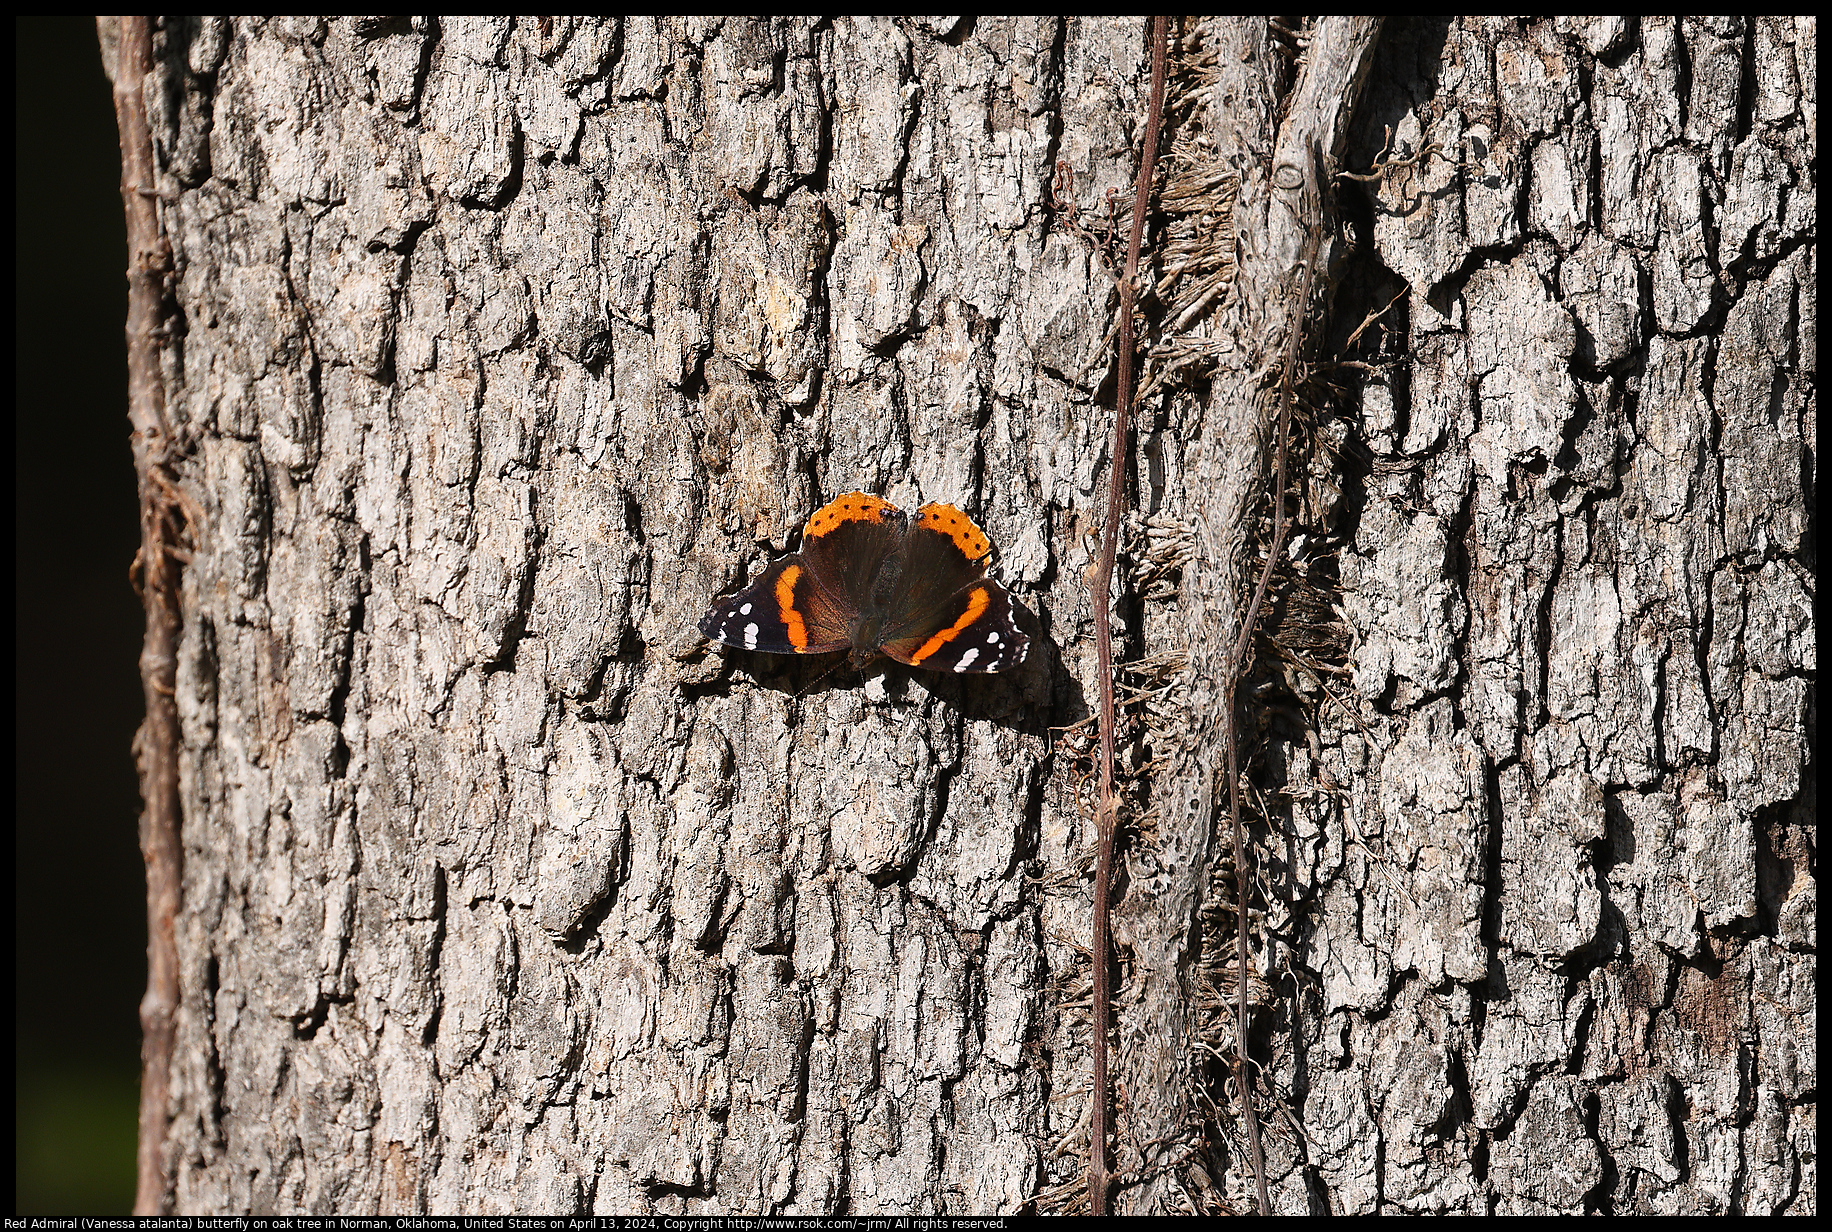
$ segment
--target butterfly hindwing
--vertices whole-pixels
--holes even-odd
[[[902,574],[892,606],[899,616],[894,624],[887,620],[882,648],[888,656],[913,666],[953,672],[992,672],[1008,669],[1024,661],[1030,640],[1014,625],[1012,600],[1005,588],[985,575],[991,542],[971,519],[951,505],[931,503],[918,510],[905,547]]]

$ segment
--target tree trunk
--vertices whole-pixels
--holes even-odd
[[[1078,1209],[1088,1110],[1091,820],[1073,738],[1096,687],[1086,574],[1104,479],[1115,284],[1096,250],[1128,198],[1149,75],[1144,19],[171,19],[160,28],[146,93],[175,270],[163,365],[177,488],[193,512],[177,679],[184,853],[176,1030],[163,1161],[178,1212],[986,1213]],[[1442,145],[1445,153],[1335,188],[1352,244],[1310,367],[1347,396],[1305,420],[1301,532],[1240,716],[1253,731],[1255,1057],[1274,1205],[1279,1211],[1810,1211],[1814,1197],[1810,724],[1814,106],[1812,21],[1467,23],[1387,29],[1341,170]],[[967,508],[992,537],[1034,643],[1023,671],[970,678],[709,650],[695,628],[708,603],[789,546],[813,509],[849,489]],[[1161,819],[1139,812],[1127,856],[1115,1020],[1118,1210],[1240,1209],[1253,1189],[1218,1055],[1232,1052],[1232,869],[1213,833],[1167,848]],[[1276,341],[1240,337],[1242,286],[1204,304],[1160,256],[1136,477],[1133,577],[1170,570],[1117,602],[1129,660],[1189,648],[1214,501],[1224,376]],[[1225,167],[1195,133],[1270,129],[1303,51],[1253,23],[1184,24],[1164,186],[1254,173],[1252,141]],[[1186,668],[1132,744],[1140,809],[1165,800],[1166,730],[1210,728],[1218,702]],[[1228,94],[1215,48],[1256,47],[1255,91]],[[1187,234],[1219,270],[1225,207]]]
[[[1812,708],[1813,210],[1813,21],[1528,22],[1476,19],[1387,30],[1346,169],[1365,171],[1392,137],[1391,171],[1342,196],[1357,247],[1343,265],[1329,355],[1375,361],[1345,422],[1318,427],[1307,493],[1335,537],[1293,554],[1291,592],[1336,590],[1352,644],[1335,676],[1288,648],[1281,663],[1302,727],[1270,714],[1259,783],[1271,824],[1256,855],[1266,914],[1256,974],[1273,986],[1254,1046],[1288,1121],[1267,1139],[1282,1210],[1666,1213],[1811,1211],[1815,1203],[1812,793],[1805,763]],[[1347,334],[1392,301],[1355,352]],[[1400,166],[1435,142],[1445,154]]]

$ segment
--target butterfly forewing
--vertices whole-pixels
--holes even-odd
[[[702,634],[725,644],[766,653],[820,654],[847,648],[851,640],[844,613],[837,609],[830,594],[820,587],[799,555],[789,555],[772,562],[754,581],[734,594],[716,601],[700,624]]]

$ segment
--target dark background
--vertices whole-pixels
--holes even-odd
[[[145,890],[137,842],[139,801],[130,741],[143,709],[136,665],[142,621],[127,574],[137,546],[137,505],[126,415],[124,338],[126,257],[118,146],[109,84],[102,70],[93,17],[19,19],[16,23],[16,1054],[16,1193],[12,1213],[20,1215],[125,1215],[132,1204],[139,1047],[137,1003],[145,984]]]

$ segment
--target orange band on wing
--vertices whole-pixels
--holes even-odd
[[[981,616],[991,603],[990,592],[982,586],[973,589],[968,595],[968,605],[966,611],[948,628],[933,635],[911,657],[909,661],[912,665],[919,665],[928,657],[940,649]]]
[[[952,505],[932,502],[918,509],[918,525],[925,529],[936,531],[949,537],[970,560],[978,563],[989,555],[992,545],[984,532],[964,513]]]
[[[815,512],[808,521],[804,534],[806,538],[817,538],[834,530],[846,522],[856,521],[878,523],[884,520],[887,511],[894,514],[897,508],[883,498],[860,492],[849,492],[835,499]]]
[[[776,579],[774,591],[779,615],[783,623],[788,640],[799,653],[808,645],[807,630],[803,617],[796,609],[794,602],[794,588],[803,571],[801,565],[788,565]]]

